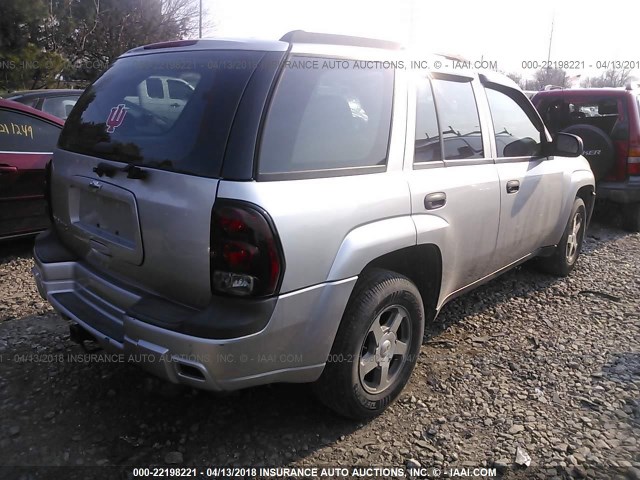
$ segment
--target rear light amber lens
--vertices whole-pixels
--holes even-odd
[[[212,292],[220,294],[259,297],[271,296],[277,292],[283,269],[283,259],[279,242],[272,222],[267,213],[258,207],[240,201],[221,200],[216,203],[212,213],[211,236],[211,274]]]

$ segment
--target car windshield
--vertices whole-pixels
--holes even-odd
[[[244,88],[264,53],[259,51],[224,51],[167,52],[127,57],[117,60],[104,75],[85,91],[70,114],[60,139],[62,149],[106,159],[208,177],[219,176],[226,143],[236,109]],[[227,64],[238,68],[223,68]]]

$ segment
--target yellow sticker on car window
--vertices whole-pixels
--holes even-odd
[[[33,131],[33,126],[25,124],[5,123],[0,123],[0,134],[17,135],[24,136],[32,139],[34,138]]]

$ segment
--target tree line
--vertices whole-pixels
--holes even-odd
[[[562,69],[552,68],[544,68],[536,71],[532,79],[525,78],[519,73],[507,73],[507,76],[520,86],[524,90],[541,90],[548,85],[552,85],[567,88],[578,81],[581,87],[587,88],[602,87],[622,87],[633,78],[630,69],[612,69],[604,71],[601,75],[597,76],[576,77],[571,75],[566,71]]]
[[[199,0],[0,0],[0,91],[77,85],[84,86],[97,77],[122,53],[134,47],[160,41],[179,39],[198,34]]]

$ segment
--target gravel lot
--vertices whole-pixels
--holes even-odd
[[[591,228],[578,266],[570,278],[558,280],[523,266],[446,306],[435,324],[430,326],[410,385],[384,415],[363,425],[338,418],[315,401],[305,386],[281,385],[262,387],[220,396],[167,384],[128,364],[72,361],[68,355],[84,353],[68,337],[68,325],[37,294],[30,272],[30,242],[0,244],[0,465],[28,466],[103,465],[318,465],[333,466],[372,465],[399,466],[417,462],[426,467],[496,467],[504,478],[640,478],[640,237],[597,222]],[[52,362],[19,361],[22,354],[59,355],[64,360]],[[514,464],[517,448],[532,457],[528,468]]]

